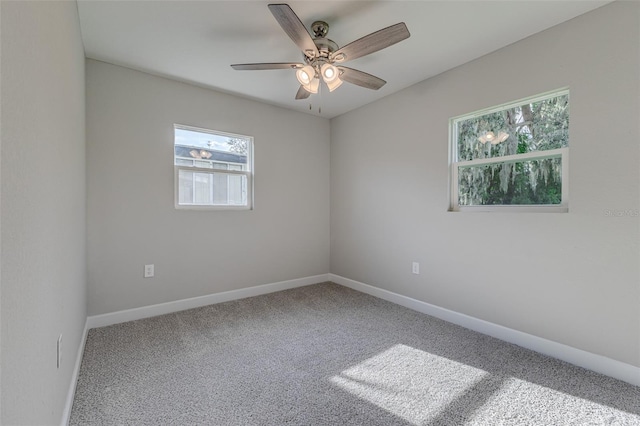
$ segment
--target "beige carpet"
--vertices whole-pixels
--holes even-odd
[[[640,425],[640,388],[612,379],[331,283],[325,283],[92,330],[88,336],[71,417],[71,425],[532,425]]]

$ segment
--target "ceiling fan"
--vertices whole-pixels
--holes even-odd
[[[254,70],[295,69],[297,78],[300,83],[300,87],[296,95],[295,99],[306,99],[312,94],[318,93],[321,77],[331,92],[345,81],[369,89],[377,90],[386,84],[386,81],[365,72],[343,66],[342,63],[376,52],[408,38],[410,34],[404,22],[393,25],[370,34],[340,48],[336,43],[326,37],[330,26],[324,21],[315,21],[311,27],[314,37],[312,37],[298,17],[288,4],[268,4],[269,9],[284,31],[303,52],[304,63],[263,63],[235,64],[230,66],[236,70]]]

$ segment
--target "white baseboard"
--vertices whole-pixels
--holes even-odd
[[[330,281],[353,289],[441,319],[499,339],[587,369],[602,374],[621,380],[640,387],[640,368],[609,358],[565,345],[466,315],[366,284],[333,274],[329,274]]]
[[[266,294],[283,290],[329,281],[329,273],[319,275],[284,281],[218,293],[197,297],[158,304],[125,310],[100,315],[90,316],[87,319],[88,328],[95,328],[141,319],[219,303],[250,297]]]
[[[76,356],[76,359],[71,379],[61,422],[61,426],[67,426],[69,422],[78,378],[86,340],[89,328],[87,319],[83,332]]]

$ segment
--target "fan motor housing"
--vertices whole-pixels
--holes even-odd
[[[307,64],[313,65],[318,59],[328,61],[330,54],[338,49],[338,45],[333,40],[326,38],[329,28],[329,24],[324,21],[316,21],[312,24],[311,29],[315,37],[313,41],[317,48],[319,53],[318,58],[310,58],[305,55],[304,59]]]
[[[328,57],[330,53],[334,52],[334,51],[338,50],[338,45],[334,41],[327,38],[317,38],[313,40],[320,53],[320,57]]]
[[[322,62],[331,62],[329,58],[331,53],[338,50],[338,45],[334,41],[327,38],[317,38],[313,40],[317,48],[319,53],[318,57],[313,57],[311,58],[303,54],[304,61],[308,64],[313,65],[319,61]]]

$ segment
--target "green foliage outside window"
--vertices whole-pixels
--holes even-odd
[[[539,152],[568,147],[569,135],[569,95],[567,94],[543,99],[479,116],[461,119],[455,122],[457,138],[457,161],[462,162],[482,159],[495,158],[496,162],[478,165],[461,165],[458,171],[458,205],[545,205],[561,203],[562,169],[561,158],[520,159],[510,157],[501,162],[500,157]],[[495,135],[500,135],[504,140],[498,143]],[[494,138],[492,144],[487,138]]]

